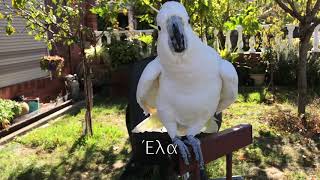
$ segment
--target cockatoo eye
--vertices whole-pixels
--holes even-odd
[[[158,30],[161,31],[161,27],[159,26],[158,25]]]
[[[188,23],[190,24],[190,19],[188,19]]]

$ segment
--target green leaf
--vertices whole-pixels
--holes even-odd
[[[12,0],[12,6],[15,8],[22,8],[25,4],[25,0]]]
[[[55,15],[54,14],[51,18],[51,20],[53,23],[57,23],[57,19]]]
[[[9,22],[6,27],[5,27],[7,35],[11,35],[17,31],[15,29]]]
[[[47,44],[49,50],[52,50],[52,43],[49,41]]]
[[[0,12],[0,21],[2,18],[3,20],[5,16]]]
[[[34,39],[38,41],[42,40],[42,35],[40,34],[36,34],[34,37]]]

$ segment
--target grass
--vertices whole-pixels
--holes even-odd
[[[17,138],[4,146],[0,147],[0,179],[118,179],[130,157],[130,147],[125,122],[125,100],[112,100],[100,97],[95,99],[95,104],[93,110],[94,133],[93,137],[81,137],[81,125],[84,115],[84,110],[65,115],[40,128],[34,130],[23,136]],[[289,133],[269,124],[265,118],[274,105],[268,105],[263,103],[269,96],[264,90],[247,89],[242,90],[237,102],[224,112],[222,129],[228,128],[241,123],[249,123],[253,125],[254,139],[253,144],[234,153],[233,170],[234,174],[242,175],[249,179],[262,179],[283,177],[285,179],[306,179],[312,176],[320,177],[320,160],[318,156],[320,147],[320,142],[314,139],[304,137],[297,133]],[[225,159],[221,158],[207,165],[207,173],[210,178],[221,177],[225,175]],[[277,92],[277,97],[283,106],[293,107],[294,101],[289,94],[284,91]]]
[[[118,101],[110,103],[101,103],[109,101],[105,99],[101,101],[96,101],[93,111],[94,131],[93,137],[86,138],[81,136],[81,125],[85,110],[83,109],[73,114],[68,114],[57,119],[44,127],[36,129],[25,135],[16,139],[0,149],[0,179],[35,179],[44,178],[55,179],[60,177],[73,178],[100,178],[107,179],[117,176],[129,156],[130,148],[127,140],[128,136],[126,132],[126,128],[123,125],[125,101]],[[118,167],[113,166],[118,165]]]

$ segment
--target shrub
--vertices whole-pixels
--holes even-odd
[[[315,87],[319,86],[320,82],[320,58],[318,54],[317,53],[313,53],[315,54],[311,54],[308,58],[307,65],[307,73],[308,83],[311,87]]]
[[[85,53],[87,60],[89,60],[91,62],[95,60],[99,60],[105,62],[103,63],[107,64],[111,63],[107,61],[109,60],[108,57],[107,50],[105,46],[101,45],[97,45],[96,47],[90,46],[90,48],[86,49],[85,48]]]
[[[234,53],[227,50],[228,49],[224,49],[219,51],[220,55],[223,59],[227,60],[233,63],[235,63],[237,59],[239,56],[239,54],[238,53]]]
[[[119,66],[128,64],[136,61],[142,59],[142,55],[140,53],[140,48],[137,42],[135,41],[114,41],[109,45],[107,46],[109,55],[111,59],[111,64],[113,69],[117,69]]]
[[[296,85],[297,81],[297,72],[298,58],[299,58],[297,54],[294,50],[290,50],[286,56],[286,53],[281,51],[279,60],[276,62],[275,66],[274,79],[274,83],[277,85],[282,85],[286,86],[291,85]],[[319,55],[315,54],[309,54],[307,61],[307,79],[308,83],[311,87],[315,87],[319,86],[320,82],[320,60]]]
[[[0,99],[0,130],[2,126],[2,125],[5,121],[8,122],[6,121],[12,122],[13,119],[17,116],[21,114],[22,108],[19,103],[10,100]]]
[[[287,56],[285,52],[281,52],[279,55],[279,60],[275,62],[274,77],[274,81],[275,85],[282,85],[286,86],[291,85],[296,85],[297,79],[296,81],[297,77],[296,74],[297,74],[296,70],[298,59],[297,53],[294,51],[289,51],[288,55],[287,53]]]

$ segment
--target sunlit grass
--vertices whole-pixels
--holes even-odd
[[[49,124],[34,130],[23,136],[17,138],[12,142],[0,149],[0,179],[17,178],[28,179],[41,178],[76,177],[82,178],[89,177],[103,178],[115,176],[120,172],[113,169],[112,165],[118,161],[124,164],[128,157],[130,150],[127,140],[128,136],[124,124],[124,115],[125,101],[121,100],[111,101],[107,99],[97,100],[93,112],[93,131],[94,133],[92,137],[82,137],[82,126],[85,110],[83,109],[73,114],[67,114],[49,123]]]
[[[8,144],[0,149],[0,179],[44,179],[48,178],[57,179],[62,177],[78,179],[96,178],[101,179],[117,179],[121,173],[125,164],[130,157],[131,150],[125,123],[125,100],[113,100],[97,97],[92,114],[95,134],[91,137],[81,137],[82,131],[82,126],[85,110],[81,109],[80,111],[65,115],[40,128],[34,130]],[[304,179],[314,174],[320,179],[320,170],[315,168],[320,165],[318,154],[319,142],[303,137],[298,133],[290,133],[281,131],[276,127],[270,126],[265,117],[274,106],[265,104],[270,95],[263,89],[240,89],[241,94],[236,102],[223,112],[222,130],[243,123],[250,123],[253,127],[254,141],[252,145],[233,153],[233,174],[243,176],[249,179],[265,178],[271,172],[276,171],[281,173],[286,179]],[[225,158],[221,158],[207,165],[207,173],[210,178],[225,177]],[[293,109],[294,99],[292,91],[279,91],[277,95],[277,103]],[[151,172],[155,171],[148,167]]]

